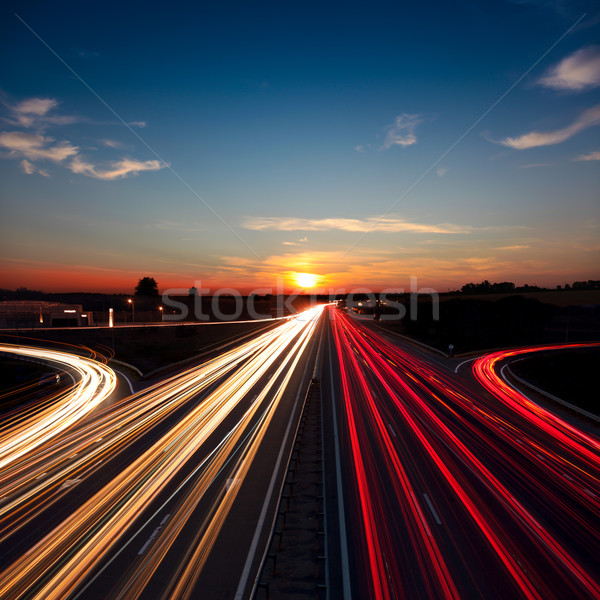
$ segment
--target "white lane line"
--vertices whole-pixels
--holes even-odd
[[[115,369],[112,370],[114,371],[124,378],[130,390],[132,396],[135,393],[133,387],[132,383],[128,376],[126,374],[119,370]]]
[[[148,547],[152,542],[162,527],[169,517],[171,513],[168,513],[161,521],[158,527],[156,527],[144,545],[138,553],[138,556],[144,554],[144,553]]]
[[[475,357],[473,358],[472,358],[465,360],[458,364],[454,371],[456,373],[458,373],[459,368],[463,365],[469,362],[471,362],[477,359],[479,357]]]
[[[440,525],[442,524],[440,519],[439,519],[438,515],[433,506],[431,502],[431,501],[426,493],[422,493],[434,518],[437,524]]]
[[[346,600],[351,600],[351,592],[349,572],[349,563],[347,539],[345,525],[345,514],[343,496],[343,489],[341,477],[341,463],[339,445],[339,437],[337,420],[335,403],[334,399],[335,397],[333,381],[333,373],[331,345],[329,347],[329,368],[331,392],[332,412],[334,431],[334,440],[336,467],[337,491],[340,534],[341,557],[342,567],[343,591],[342,597]]]
[[[159,526],[154,530],[147,541],[138,553],[138,555],[142,555],[154,539],[158,533],[161,527]]]
[[[391,423],[388,423],[388,427],[391,433],[394,437],[398,437],[397,436],[395,432]]]
[[[43,477],[48,473],[46,472],[44,472],[40,474],[36,477],[35,476],[35,480],[37,480]]]
[[[74,485],[75,485],[81,481],[81,479],[67,479],[59,489],[58,491],[60,491],[64,489],[66,489]]]

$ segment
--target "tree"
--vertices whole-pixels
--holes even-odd
[[[144,277],[139,280],[137,285],[135,289],[135,296],[150,297],[159,297],[158,285],[154,278],[150,277]]]

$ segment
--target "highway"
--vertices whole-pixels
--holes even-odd
[[[322,307],[315,308],[196,367],[192,367],[133,396],[105,406],[22,455],[18,467],[2,470],[7,492],[0,507],[2,521],[0,591],[1,598],[190,598],[203,589],[202,598],[221,598],[246,588],[231,573],[245,574],[248,585],[260,557],[249,554],[261,510],[285,445],[292,420],[297,419],[298,399],[307,382],[316,349]]]
[[[67,390],[5,413],[0,438],[0,599],[249,599],[266,545],[301,403],[315,368],[321,380],[330,598],[357,599],[520,598],[533,599],[600,598],[600,443],[595,435],[581,431],[512,389],[499,373],[507,360],[531,349],[496,352],[478,358],[457,373],[441,359],[397,342],[332,307],[318,306],[205,361],[182,370],[127,398],[113,398],[114,374],[103,364],[69,354],[48,356],[46,350],[21,347],[19,351],[42,357],[77,375]]]
[[[600,598],[599,568],[600,544],[600,445],[597,438],[584,433],[521,397],[492,373],[504,354],[489,355],[475,362],[472,370],[478,381],[470,381],[413,353],[402,349],[339,310],[329,310],[330,333],[325,340],[332,367],[324,372],[323,390],[330,388],[339,429],[344,520],[339,527],[346,528],[349,582],[345,584],[354,598],[499,598]]]

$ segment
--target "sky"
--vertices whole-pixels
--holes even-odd
[[[491,0],[484,2],[234,2],[160,3],[3,2],[0,20],[0,288],[131,293],[139,277],[154,276],[161,291],[174,288],[235,289],[245,293],[260,288],[289,290],[303,284],[309,291],[409,289],[410,284],[445,291],[485,279],[552,286],[600,277],[600,10],[594,1]]]

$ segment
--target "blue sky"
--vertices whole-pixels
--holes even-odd
[[[600,12],[592,2],[493,1],[404,5],[400,3],[199,3],[195,5],[110,2],[95,6],[79,3],[6,3],[2,11],[2,78],[0,84],[0,175],[2,182],[1,287],[130,291],[140,276],[154,275],[161,287],[190,286],[199,279],[212,288],[273,286],[279,277],[292,286],[295,272],[316,273],[321,287],[407,287],[410,276],[441,290],[484,279],[555,285],[579,279],[599,278]]]

